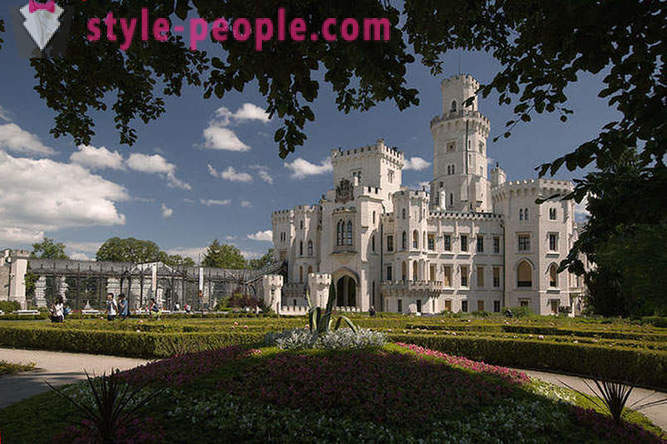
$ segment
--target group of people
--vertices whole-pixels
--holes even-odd
[[[53,323],[63,323],[66,316],[71,312],[71,308],[67,305],[66,305],[62,296],[58,296],[53,304],[50,308],[50,318]]]
[[[129,317],[130,313],[128,297],[121,293],[118,297],[117,301],[113,293],[108,293],[106,303],[105,314],[108,321],[112,321],[119,317],[122,321]],[[62,296],[58,296],[53,304],[50,308],[50,317],[52,322],[57,323],[62,323],[67,315],[71,313],[71,308],[66,305]],[[159,316],[161,310],[156,302],[155,298],[151,298],[149,303],[144,309],[152,316]],[[184,308],[186,312],[190,312],[191,308],[187,303]],[[180,307],[176,303],[177,311]]]
[[[129,302],[125,296],[125,295],[121,293],[118,298],[118,303],[114,298],[113,293],[108,293],[107,296],[106,308],[105,313],[109,322],[115,320],[116,316],[119,316],[121,320],[125,320],[129,315]]]

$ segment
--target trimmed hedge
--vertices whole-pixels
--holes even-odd
[[[20,310],[21,307],[19,303],[15,301],[0,301],[0,311],[4,311],[6,313],[10,313],[16,310]]]
[[[667,352],[617,347],[603,347],[587,344],[578,344],[518,339],[486,338],[474,338],[462,336],[446,336],[422,334],[390,334],[390,340],[397,342],[410,343],[452,354],[499,365],[531,369],[539,369],[561,371],[586,376],[596,376],[602,378],[629,382],[663,391],[667,391]]]
[[[8,347],[36,349],[81,353],[90,353],[132,357],[153,358],[167,357],[188,351],[199,351],[236,345],[255,345],[262,342],[264,334],[235,332],[229,333],[222,332],[206,333],[182,333],[174,334],[166,333],[110,331],[89,330],[91,331],[64,329],[42,328],[6,327],[0,326],[0,346]]]

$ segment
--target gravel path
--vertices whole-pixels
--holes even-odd
[[[63,385],[85,379],[84,369],[90,374],[100,374],[116,368],[123,370],[129,369],[150,361],[143,359],[127,358],[111,356],[69,353],[47,351],[12,349],[0,348],[0,360],[15,362],[36,362],[37,370],[10,376],[0,377],[0,409],[26,398],[50,390],[43,380],[47,380],[53,385]],[[561,386],[565,386],[564,382],[578,390],[591,393],[580,377],[530,370],[523,370],[531,377],[540,379]],[[641,411],[663,430],[667,431],[667,405],[663,405]],[[636,389],[632,392],[629,403],[633,402],[654,392],[644,389]],[[654,400],[667,398],[667,393],[658,393],[648,400]]]

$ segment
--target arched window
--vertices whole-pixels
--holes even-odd
[[[407,249],[407,233],[404,231],[403,230],[402,237],[402,248],[403,250]]]
[[[422,248],[426,249],[427,243],[427,233],[423,231]]]
[[[309,274],[313,273],[313,269],[312,266],[309,266],[307,272]]]
[[[479,153],[483,154],[484,152],[484,145],[481,141],[479,144]]]
[[[351,246],[352,244],[352,222],[348,220],[347,224],[346,241],[346,245]]]
[[[300,229],[303,229],[304,227],[304,223],[302,219],[300,222]]]
[[[405,281],[407,280],[407,265],[405,261],[403,261],[401,266],[402,276],[402,280]]]
[[[343,241],[344,223],[341,219],[337,224],[337,234],[336,245],[339,246],[343,245]]]
[[[419,280],[419,276],[418,273],[419,269],[419,265],[417,261],[415,261],[414,260],[412,269],[413,268],[412,272],[413,276],[412,275],[412,280],[415,281]]]
[[[377,212],[373,211],[372,216],[372,223],[375,224],[376,222],[376,213]]]
[[[557,275],[557,268],[556,264],[551,264],[549,268],[549,286],[552,287],[556,287],[558,286]]]
[[[517,268],[517,287],[532,287],[532,267],[528,261],[525,260],[521,262]]]
[[[456,112],[457,110],[457,104],[455,100],[451,102],[451,105],[450,112]]]
[[[453,164],[452,167],[452,173],[450,174],[454,175],[455,173],[455,164]]]
[[[419,239],[419,234],[417,230],[414,230],[413,233],[413,239],[412,248],[414,249],[418,249]]]
[[[522,221],[523,219],[523,209],[520,209],[519,214],[519,220]]]
[[[375,252],[375,235],[372,235],[371,240],[371,248],[372,252]]]
[[[303,256],[303,241],[300,241],[299,248],[299,255],[302,256]]]
[[[299,282],[302,283],[303,281],[303,266],[300,266],[299,269]]]
[[[313,245],[312,241],[309,240],[308,243],[308,256],[313,256]]]
[[[405,208],[403,209],[402,210],[402,219],[406,219],[406,212]]]
[[[527,221],[529,220],[528,213],[528,208],[527,208],[525,209],[524,210],[524,220]]]

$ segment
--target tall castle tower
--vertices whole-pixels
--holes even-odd
[[[485,212],[491,210],[490,187],[487,175],[487,161],[486,146],[490,128],[489,120],[479,112],[476,92],[479,88],[479,84],[471,75],[457,75],[443,81],[441,85],[443,105],[442,114],[431,121],[431,130],[434,142],[434,173],[431,185],[431,208],[440,210]],[[466,106],[465,101],[472,97],[472,103]]]

